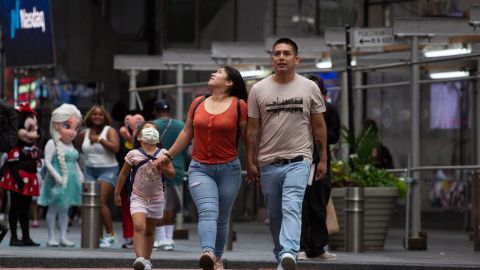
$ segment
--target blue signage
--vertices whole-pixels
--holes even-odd
[[[2,0],[2,30],[6,61],[6,67],[22,67],[51,66],[55,64],[52,29],[50,10],[50,0]]]

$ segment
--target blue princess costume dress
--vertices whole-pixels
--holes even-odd
[[[44,206],[53,205],[63,208],[81,204],[81,195],[82,189],[77,169],[77,161],[79,157],[78,151],[74,148],[64,148],[64,153],[68,176],[68,180],[66,185],[57,184],[55,180],[48,171],[46,175],[40,196],[37,203]],[[57,153],[55,153],[51,161],[52,165],[59,175],[62,176],[62,170],[59,162]]]

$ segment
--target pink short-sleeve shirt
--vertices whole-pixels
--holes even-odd
[[[164,201],[164,196],[162,174],[160,170],[156,168],[153,164],[153,160],[151,160],[144,164],[137,169],[134,180],[132,194],[139,196],[146,199],[157,201]],[[126,162],[133,167],[134,166],[147,159],[139,150],[135,149],[128,152],[125,158]],[[163,155],[166,150],[162,148],[158,156]]]

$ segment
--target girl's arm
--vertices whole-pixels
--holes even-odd
[[[160,163],[160,166],[157,166],[157,167],[166,177],[170,179],[174,178],[176,173],[175,170],[174,166],[173,166],[172,162],[168,162],[167,164],[163,163]]]
[[[116,206],[120,206],[122,205],[121,200],[121,195],[120,195],[124,185],[130,173],[131,165],[126,162],[125,162],[120,172],[118,177],[117,182],[114,193],[114,198],[115,204]]]

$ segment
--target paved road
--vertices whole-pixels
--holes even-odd
[[[336,252],[339,259],[335,262],[325,262],[312,260],[299,262],[299,268],[303,269],[368,270],[424,269],[447,270],[480,269],[480,252],[473,252],[473,244],[468,238],[468,234],[463,231],[428,231],[428,251],[405,251],[402,246],[403,230],[392,228],[388,234],[385,250],[359,253]],[[26,268],[30,267],[67,268],[82,268],[88,266],[100,269],[114,267],[118,269],[129,269],[135,258],[133,249],[120,249],[121,239],[113,248],[105,249],[80,249],[80,226],[76,223],[69,231],[69,236],[76,244],[76,248],[49,248],[45,247],[47,232],[43,221],[40,228],[33,228],[31,232],[33,239],[40,242],[43,246],[35,248],[8,247],[10,235],[6,236],[0,247],[0,267],[17,267]],[[233,226],[237,232],[237,240],[233,245],[233,250],[225,253],[225,264],[228,269],[275,269],[276,265],[271,251],[273,246],[267,226],[253,221],[252,223],[237,223]],[[152,256],[152,261],[156,269],[164,268],[169,269],[197,269],[200,248],[195,224],[185,224],[190,234],[190,239],[176,241],[177,246],[175,252],[155,251]],[[121,232],[119,223],[114,223],[116,232]]]

